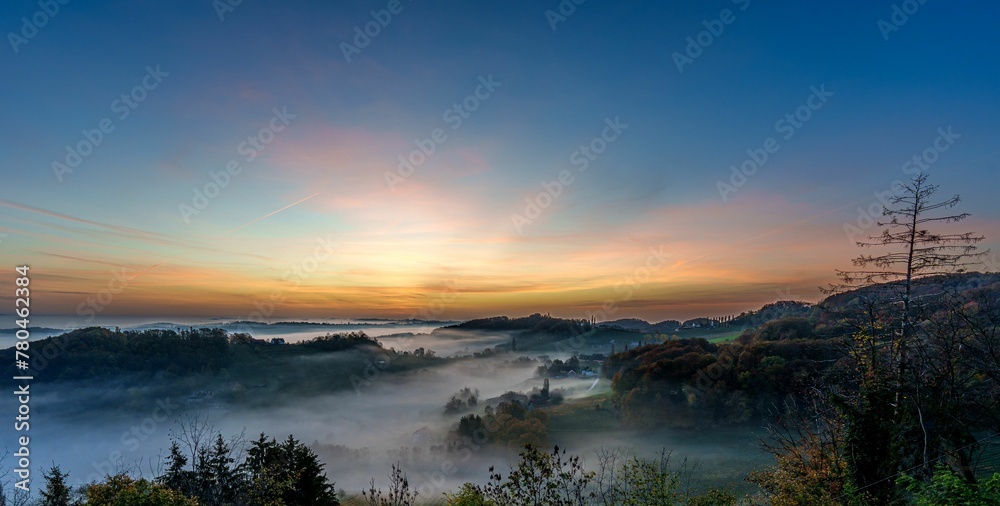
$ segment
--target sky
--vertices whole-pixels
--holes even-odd
[[[1000,252],[1000,209],[998,205],[1000,37],[994,26],[1000,5],[983,2],[760,2],[753,0],[682,2],[599,1],[314,1],[239,0],[92,2],[5,2],[0,10],[6,46],[1,48],[0,187],[0,313],[13,313],[14,266],[30,265],[33,315],[65,315],[83,322],[107,315],[193,316],[262,319],[360,317],[455,319],[540,312],[568,318],[642,318],[653,321],[733,314],[784,299],[813,301],[859,251],[853,242],[879,230],[871,224],[895,183],[927,171],[943,199],[961,193],[960,211],[972,213],[960,226],[987,236],[981,247]],[[981,269],[1000,270],[996,253]]]

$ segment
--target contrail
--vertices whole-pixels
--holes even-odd
[[[220,249],[204,246],[196,242],[167,235],[128,227],[104,223],[72,216],[3,199],[0,199],[0,207],[5,207],[17,209],[72,222],[85,224],[104,229],[114,234],[118,234],[132,240],[141,239],[160,244],[213,252],[240,255],[270,260],[270,257],[244,252],[232,252]],[[29,230],[0,227],[0,233],[9,232],[43,238],[59,242],[67,242],[76,243],[81,241],[64,237],[59,237],[49,234],[41,234]],[[25,218],[10,217],[10,219],[34,224],[38,224],[64,231],[74,233],[81,233],[81,231],[55,223]],[[102,244],[98,242],[83,241],[93,244]]]
[[[308,196],[286,206],[262,216],[248,222],[244,224],[234,228],[226,232],[226,234],[229,234],[243,228],[267,218],[272,216],[294,206],[299,204],[316,196],[320,193],[315,193],[309,196]]]
[[[165,235],[122,226],[103,223],[76,217],[22,204],[4,199],[0,199],[0,206],[18,209],[60,219],[81,223],[112,230],[129,235],[138,236],[149,238],[157,237],[162,238],[171,238]]]

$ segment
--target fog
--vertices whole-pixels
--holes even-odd
[[[291,434],[307,444],[336,445],[362,451],[366,459],[338,459],[328,451],[318,450],[327,464],[327,473],[337,487],[359,492],[373,477],[382,482],[392,463],[402,459],[389,453],[411,446],[425,450],[432,444],[439,444],[461,415],[443,416],[443,405],[463,386],[479,390],[482,400],[512,390],[529,390],[542,382],[532,379],[535,365],[512,366],[497,359],[482,359],[396,375],[382,374],[355,389],[307,397],[281,398],[277,406],[266,408],[193,405],[177,397],[157,397],[156,385],[147,388],[114,383],[97,386],[73,384],[33,384],[32,442],[33,462],[44,469],[55,463],[70,473],[70,481],[77,484],[101,478],[104,474],[126,469],[149,476],[157,474],[156,460],[169,445],[169,433],[180,428],[173,421],[184,414],[204,415],[225,437],[244,432],[249,440],[263,432],[280,440]],[[495,453],[476,448],[473,456],[449,456],[456,464],[461,462],[465,471],[448,477],[447,484],[435,478],[444,491],[467,480],[487,477],[487,467],[495,462]],[[418,457],[422,466],[404,468],[417,485],[447,460]],[[140,398],[135,414],[100,408],[123,396]],[[324,362],[333,368],[345,360],[363,360],[349,351],[304,359]],[[426,426],[432,431],[431,439],[414,444],[413,433]]]
[[[431,453],[431,445],[441,445],[462,414],[444,415],[444,404],[464,386],[480,392],[479,415],[485,400],[511,390],[527,392],[543,383],[533,375],[540,362],[513,362],[520,353],[446,361],[444,365],[394,374],[377,372],[352,388],[306,395],[277,394],[277,401],[262,407],[248,407],[248,403],[189,402],[185,398],[167,394],[177,385],[116,383],[92,384],[32,384],[32,459],[38,473],[55,463],[70,474],[70,482],[78,484],[101,479],[105,474],[126,470],[149,477],[159,474],[158,462],[169,446],[169,435],[180,428],[174,421],[185,416],[203,416],[226,437],[243,433],[249,441],[263,432],[281,441],[290,434],[314,448],[325,463],[327,475],[337,488],[359,493],[374,477],[377,485],[385,486],[392,463],[399,462],[423,498],[436,498],[468,481],[485,482],[491,464],[505,472],[517,453],[489,445],[487,440],[469,442],[451,453]],[[754,437],[746,431],[704,432],[702,436],[666,431],[649,432],[616,430],[599,432],[551,432],[551,441],[595,463],[596,448],[634,448],[640,455],[652,457],[661,446],[674,452],[675,459],[692,458],[703,463],[701,472],[735,476],[756,465],[761,453],[753,448]],[[508,334],[440,332],[380,338],[385,347],[410,350],[420,347],[437,351],[439,356],[466,355],[509,340]],[[359,352],[347,351],[298,358],[332,368],[355,367],[367,358]],[[592,380],[552,380],[552,388],[564,389],[567,400],[585,394],[596,382]],[[108,408],[125,399],[129,409],[124,411]],[[425,427],[430,431],[422,440],[415,440],[414,433]],[[609,380],[600,380],[599,388],[607,389]],[[200,388],[191,384],[189,392]]]
[[[353,319],[301,320],[297,319],[292,322],[250,323],[237,323],[216,319],[171,318],[167,320],[153,317],[100,317],[85,325],[69,317],[51,316],[32,317],[33,327],[29,327],[32,341],[62,334],[70,330],[87,326],[99,326],[110,329],[118,327],[124,330],[143,330],[150,329],[171,330],[208,327],[222,328],[230,332],[247,332],[260,339],[282,338],[291,343],[307,340],[328,333],[338,333],[359,331],[373,337],[401,334],[428,334],[444,325],[458,322],[428,322],[412,320]],[[0,350],[15,345],[17,327],[0,329]]]

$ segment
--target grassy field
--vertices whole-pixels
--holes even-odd
[[[716,327],[684,329],[676,332],[669,333],[671,337],[682,338],[703,338],[711,342],[716,343],[730,341],[734,339],[740,335],[744,329],[737,327]]]
[[[619,429],[621,425],[619,418],[613,409],[610,399],[610,382],[602,381],[596,389],[585,396],[566,400],[562,405],[546,408],[545,411],[549,418],[547,426],[551,435],[555,438],[561,433],[613,431]]]
[[[611,403],[610,382],[603,381],[588,395],[566,400],[564,404],[544,409],[549,417],[548,426],[552,443],[586,457],[593,457],[595,449],[630,449],[642,458],[653,459],[660,450],[670,453],[676,470],[691,474],[693,488],[700,490],[713,486],[731,487],[742,492],[751,492],[755,488],[744,481],[748,471],[762,468],[773,463],[773,458],[758,447],[761,430],[749,427],[704,427],[692,430],[659,429],[639,430],[623,427],[618,414]]]
[[[683,329],[676,332],[657,334],[615,329],[603,329],[573,338],[532,345],[520,345],[517,351],[526,351],[548,353],[557,352],[577,352],[587,354],[599,353],[606,354],[610,352],[613,340],[616,351],[622,351],[627,346],[645,341],[657,341],[665,339],[694,338],[703,338],[715,344],[731,341],[738,337],[742,332],[743,328],[723,327],[703,328]]]
[[[520,344],[517,351],[550,352],[576,352],[592,354],[597,353],[608,353],[611,348],[611,341],[615,341],[619,350],[623,349],[625,343],[636,342],[642,339],[644,334],[636,332],[611,329],[600,329],[594,332],[584,333],[577,337],[529,345]]]
[[[713,335],[705,337],[709,342],[717,344],[732,341],[738,337],[742,334],[742,330],[738,329],[734,330],[728,329],[721,329],[724,331],[721,333],[713,334]]]

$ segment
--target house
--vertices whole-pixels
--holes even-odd
[[[585,371],[581,371],[581,376],[586,377],[592,377],[596,375],[595,371],[589,370],[583,370]]]
[[[573,370],[571,370],[566,374],[567,378],[577,378],[578,376],[577,372]]]
[[[417,444],[429,441],[433,438],[433,433],[429,427],[424,426],[419,429],[413,432],[412,437],[412,443]]]
[[[287,343],[286,342],[285,339],[281,338],[272,338],[271,340],[271,344],[279,345],[283,345]]]

